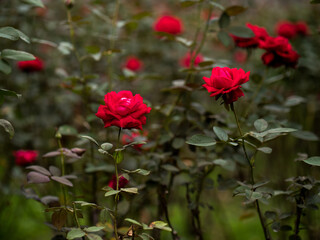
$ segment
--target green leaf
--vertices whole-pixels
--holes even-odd
[[[142,226],[142,224],[135,220],[130,218],[125,218],[124,220],[133,224],[140,226]]]
[[[210,0],[209,3],[213,6],[218,8],[223,11],[226,9],[220,4],[213,0]]]
[[[263,119],[259,119],[254,122],[254,126],[258,132],[262,132],[267,129],[268,125],[267,121],[266,121]]]
[[[297,131],[296,129],[290,128],[273,128],[275,129],[271,129],[261,133],[258,134],[262,137],[263,137],[269,134],[278,133],[288,133]]]
[[[100,231],[104,229],[104,227],[91,226],[93,227],[84,228],[84,231],[89,232],[96,232]]]
[[[218,127],[213,127],[213,130],[217,137],[222,141],[227,142],[229,138],[227,133],[222,128]]]
[[[1,98],[3,96],[13,96],[19,98],[21,97],[21,94],[17,94],[16,92],[5,89],[0,89],[0,94]]]
[[[91,136],[83,135],[78,135],[78,137],[87,139],[88,140],[94,143],[99,147],[99,143],[93,138]]]
[[[0,37],[12,40],[14,41],[19,39],[19,38],[24,41],[28,43],[30,43],[30,41],[29,37],[24,34],[24,33],[19,30],[16,29],[12,27],[3,27],[1,28],[0,29]]]
[[[111,196],[119,193],[121,191],[119,190],[113,190],[113,189],[105,193],[105,197]]]
[[[318,141],[319,139],[317,135],[309,131],[295,131],[297,132],[293,132],[292,135],[297,138],[308,141]]]
[[[15,132],[14,133],[14,129],[11,123],[8,121],[4,119],[0,119],[0,127],[1,125],[8,134],[9,134],[10,138],[12,138],[13,137]]]
[[[69,55],[71,52],[72,50],[73,52],[74,48],[72,44],[68,42],[60,42],[57,49],[64,55]]]
[[[236,165],[234,161],[221,159],[217,159],[212,162],[216,165],[218,165],[225,169],[229,171],[234,171],[236,167]]]
[[[63,125],[58,128],[58,133],[62,134],[60,135],[71,136],[76,136],[78,134],[76,129],[74,127],[67,125]]]
[[[10,49],[3,49],[1,53],[1,57],[5,59],[9,59],[13,60],[22,61],[32,60],[37,59],[31,54],[23,51],[19,51]]]
[[[84,236],[85,236],[85,232],[80,229],[72,229],[72,230],[68,232],[67,237],[67,239],[71,239],[80,238]]]
[[[188,48],[189,48],[194,45],[193,41],[191,41],[187,39],[180,37],[175,37],[174,40],[179,43]]]
[[[109,151],[111,148],[112,150],[113,144],[109,143],[103,143],[101,146],[102,149],[106,151]]]
[[[180,3],[181,7],[189,7],[201,2],[201,0],[181,0]]]
[[[227,47],[232,43],[232,39],[229,34],[224,31],[219,31],[218,34],[218,38],[222,43],[223,45]]]
[[[303,160],[304,162],[310,165],[315,166],[320,166],[320,158],[319,156],[316,156],[309,158],[305,160]]]
[[[114,152],[113,156],[117,164],[119,164],[123,161],[124,157],[124,156],[122,151],[117,151],[115,152]]]
[[[180,170],[176,167],[170,164],[163,164],[165,165],[161,165],[161,169],[162,168],[170,172],[179,172]]]
[[[229,30],[230,33],[238,37],[246,38],[250,38],[255,36],[255,35],[251,29],[247,27],[243,26],[232,26],[234,27],[230,27]]]
[[[227,8],[226,8],[225,12],[230,16],[235,16],[241,13],[242,13],[248,9],[242,6],[232,6]]]
[[[271,154],[272,152],[272,148],[266,147],[259,147],[261,148],[257,148],[257,150],[267,154]]]
[[[38,7],[45,8],[45,7],[41,0],[21,0],[24,2],[34,7]]]
[[[136,173],[141,175],[146,176],[150,174],[150,171],[142,169],[138,169],[130,171],[129,170],[121,169],[125,172],[130,173]]]
[[[88,234],[87,237],[89,240],[103,240],[99,235],[93,234]]]
[[[0,59],[0,71],[8,75],[9,74],[11,73],[11,68],[9,64],[2,59]]]
[[[125,192],[129,193],[136,194],[138,193],[138,189],[136,188],[121,188],[120,190],[121,192]]]
[[[205,135],[198,134],[193,136],[185,143],[192,145],[205,147],[212,146],[216,144],[216,141],[212,138]]]
[[[168,225],[168,224],[164,222],[160,221],[155,221],[150,224],[151,227],[159,229],[168,231],[172,231],[172,229],[166,226]]]
[[[175,138],[172,143],[172,147],[175,149],[180,149],[185,144],[185,140],[182,138]]]
[[[230,17],[227,13],[223,12],[219,19],[219,25],[220,29],[227,28],[230,24]]]

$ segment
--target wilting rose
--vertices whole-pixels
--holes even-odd
[[[290,39],[296,36],[297,32],[296,33],[296,28],[295,24],[287,21],[281,21],[283,22],[279,22],[276,26],[276,33],[280,36],[284,37],[288,39]]]
[[[123,188],[130,182],[126,179],[126,178],[121,175],[119,175],[119,182],[118,189]],[[115,175],[113,175],[111,180],[109,181],[108,186],[115,190],[116,190],[117,186],[117,180]]]
[[[137,58],[132,56],[127,58],[125,63],[124,64],[124,68],[128,69],[132,71],[136,72],[142,69],[143,65],[143,62]]]
[[[254,37],[246,38],[240,37],[233,35],[231,35],[234,41],[236,46],[244,48],[254,48],[259,47],[261,42],[265,41],[265,40],[268,36],[268,34],[265,28],[250,24],[251,23],[247,23],[246,26],[252,30],[255,36]]]
[[[192,57],[194,57],[195,53],[192,54],[192,55],[188,52],[180,61],[180,65],[186,68],[189,68],[190,66]],[[198,54],[195,59],[194,62],[194,66],[199,66],[197,65],[203,61],[203,56],[200,54]]]
[[[38,154],[38,152],[33,150],[19,150],[15,152],[14,151],[15,163],[16,165],[23,166],[30,164],[36,161]]]
[[[262,59],[264,64],[268,66],[274,67],[278,67],[283,65],[287,67],[293,67],[293,68],[297,65],[299,57],[299,56],[296,51],[293,50],[291,45],[287,39],[283,37],[279,36],[277,37],[268,37],[265,42],[264,41],[260,48],[267,50],[267,52],[262,55]]]
[[[18,68],[22,71],[28,73],[42,71],[44,67],[44,63],[43,62],[40,58],[36,58],[35,60],[21,61],[17,63]]]
[[[216,100],[222,96],[224,103],[229,104],[236,101],[240,97],[244,96],[244,95],[241,89],[241,85],[249,81],[250,72],[245,73],[243,69],[230,68],[226,67],[220,68],[222,67],[214,67],[212,71],[210,78],[206,77],[203,77],[205,84],[202,85],[209,91],[211,97],[215,97]]]
[[[142,130],[142,125],[146,124],[146,117],[145,115],[151,111],[150,107],[143,103],[143,98],[138,94],[133,96],[132,92],[128,91],[121,91],[117,93],[113,92],[107,93],[104,98],[105,105],[100,105],[96,114],[96,116],[102,119],[105,125],[103,126],[106,127],[115,126],[126,129],[130,129],[134,128]]]
[[[173,16],[165,15],[167,16],[163,16],[157,19],[153,27],[156,32],[163,32],[175,35],[181,34],[183,31],[183,26],[182,21],[178,18]]]
[[[124,133],[122,136],[122,144],[125,145],[129,144],[133,142],[146,142],[147,140],[147,134],[148,134],[145,130],[143,133],[140,131],[132,131],[129,133]],[[137,150],[141,150],[141,147],[144,145],[142,144],[137,144],[132,146]]]

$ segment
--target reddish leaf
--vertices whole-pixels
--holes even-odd
[[[27,174],[27,179],[28,183],[43,183],[50,182],[50,181],[49,177],[38,172],[32,171]]]
[[[30,169],[40,173],[47,176],[51,176],[51,174],[48,170],[43,167],[37,165],[34,165],[26,167],[26,169]]]
[[[71,183],[67,178],[64,177],[52,176],[51,179],[60,183],[68,186],[73,187],[72,181]]]

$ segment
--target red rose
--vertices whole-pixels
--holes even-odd
[[[279,22],[276,27],[276,33],[280,36],[284,37],[288,39],[290,39],[296,36],[297,34],[296,28],[295,24],[287,21],[281,21],[283,22]]]
[[[143,103],[143,98],[137,93],[134,97],[131,91],[121,91],[117,93],[113,92],[107,93],[104,98],[105,105],[100,105],[96,114],[96,116],[102,119],[104,123],[104,127],[115,126],[126,129],[130,129],[134,128],[142,130],[142,125],[146,124],[146,117],[145,115],[151,111],[150,107]]]
[[[126,179],[126,178],[121,175],[119,175],[119,182],[118,189],[123,188],[130,182]],[[116,190],[117,186],[117,182],[116,177],[117,176],[113,175],[111,180],[109,181],[108,186],[115,190]]]
[[[234,53],[233,57],[236,62],[242,64],[246,62],[247,60],[247,52],[245,51],[238,51],[234,52]]]
[[[21,166],[27,165],[32,163],[35,162],[38,155],[38,152],[33,150],[19,150],[15,152],[14,151],[15,160],[15,164]]]
[[[302,21],[298,22],[295,25],[296,30],[297,34],[304,36],[309,34],[309,30],[308,27],[306,23]]]
[[[125,145],[129,144],[133,142],[145,142],[147,141],[147,137],[146,137],[148,133],[146,132],[141,133],[140,131],[132,131],[128,134],[123,134],[122,139],[122,144]],[[141,147],[144,145],[142,144],[133,145],[133,147],[137,150],[141,150]]]
[[[18,67],[21,71],[29,73],[33,72],[42,71],[44,67],[44,63],[43,62],[40,58],[36,58],[35,60],[21,61],[17,63]]]
[[[214,67],[212,71],[210,78],[204,77],[203,78],[206,83],[201,86],[205,87],[211,95],[211,97],[215,96],[216,100],[222,96],[225,103],[230,104],[235,101],[240,97],[244,96],[244,95],[241,89],[241,84],[246,83],[249,79],[250,72],[245,73],[244,69],[239,69],[233,68],[231,69],[227,67],[222,68],[218,67]]]
[[[280,36],[278,37],[268,37],[266,41],[260,46],[263,50],[264,49],[268,51],[264,54],[262,56],[263,63],[268,66],[274,67],[278,67],[284,65],[288,67],[293,67],[293,68],[297,65],[299,56],[292,48],[291,44],[289,42],[286,38]]]
[[[126,68],[132,71],[136,72],[142,69],[143,65],[142,60],[141,62],[138,58],[134,57],[128,57],[124,65],[124,68]]]
[[[259,47],[261,42],[265,41],[265,40],[268,36],[268,34],[265,28],[250,24],[251,23],[247,23],[246,26],[252,30],[255,36],[250,38],[248,38],[238,37],[231,34],[236,46],[244,48],[254,48]]]
[[[176,17],[166,15],[168,16],[163,16],[157,19],[153,27],[156,32],[163,32],[175,35],[181,34],[183,31],[183,25],[180,19]]]
[[[192,54],[192,55],[189,53],[187,53],[180,61],[181,66],[186,67],[184,68],[188,68],[190,67],[191,59],[191,58],[195,56],[194,55],[195,53]],[[198,54],[195,59],[194,62],[194,66],[196,66],[203,61],[203,56],[200,54]]]

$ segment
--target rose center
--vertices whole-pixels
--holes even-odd
[[[119,104],[117,108],[117,110],[120,115],[124,115],[127,114],[129,106],[130,106],[132,100],[129,98],[124,97],[119,100]]]

